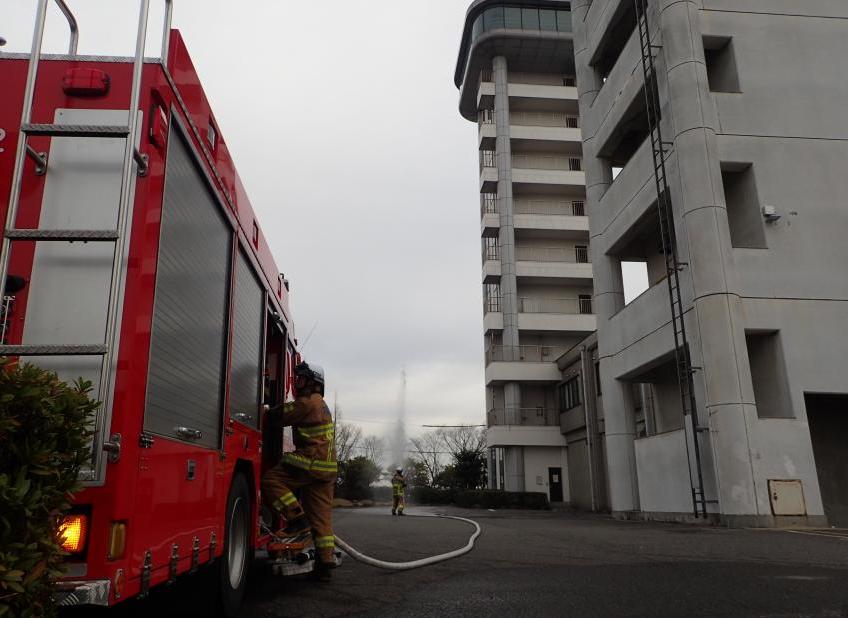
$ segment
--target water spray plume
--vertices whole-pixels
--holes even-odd
[[[407,439],[405,427],[406,387],[406,374],[405,369],[402,369],[400,391],[397,409],[397,422],[391,440],[392,468],[403,467]]]

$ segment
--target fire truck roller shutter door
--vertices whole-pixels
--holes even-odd
[[[233,338],[231,355],[230,392],[230,416],[239,422],[258,428],[260,419],[262,354],[263,350],[265,306],[265,293],[257,280],[249,261],[240,249],[237,256],[235,272],[235,287],[233,309]]]
[[[145,429],[153,433],[180,439],[190,439],[191,443],[215,448],[219,443],[223,405],[232,234],[180,130],[173,123],[169,140],[158,259],[145,418]],[[200,437],[189,438],[190,433],[177,434],[178,426],[200,431]]]

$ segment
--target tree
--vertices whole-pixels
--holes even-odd
[[[408,484],[413,487],[430,486],[430,480],[426,465],[421,461],[409,457],[404,465],[404,473]]]
[[[443,447],[443,443],[441,438],[439,432],[427,432],[415,438],[410,438],[410,443],[417,455],[417,461],[420,461],[424,466],[429,480],[428,484],[433,486],[442,468],[441,464]]]
[[[478,452],[467,450],[455,454],[454,459],[454,488],[462,490],[470,490],[482,488],[486,487],[487,475],[487,464],[485,456],[482,452]]]
[[[385,440],[379,436],[369,435],[364,438],[361,443],[362,445],[360,449],[362,455],[376,464],[379,468],[383,468],[385,448]]]
[[[371,485],[380,477],[380,471],[374,462],[364,456],[359,456],[340,463],[339,476],[339,486],[338,495],[349,500],[360,500],[372,497]]]
[[[454,457],[459,453],[470,452],[477,453],[481,453],[485,452],[486,442],[486,433],[484,428],[471,426],[463,426],[454,428],[442,428],[437,431],[443,449],[446,450]]]
[[[362,429],[357,426],[339,422],[336,427],[335,432],[335,445],[338,462],[343,462],[349,460],[362,439]]]

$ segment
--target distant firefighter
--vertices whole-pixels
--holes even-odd
[[[404,516],[404,492],[407,485],[405,478],[403,474],[402,468],[397,468],[395,473],[392,478],[393,498],[392,515]]]

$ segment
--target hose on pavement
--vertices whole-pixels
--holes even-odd
[[[464,555],[472,550],[475,542],[481,533],[481,529],[478,523],[470,519],[455,516],[443,515],[411,515],[415,517],[436,517],[461,521],[471,524],[475,529],[468,542],[464,547],[453,551],[413,561],[403,562],[391,562],[380,560],[364,554],[352,547],[339,537],[335,537],[336,544],[351,557],[360,562],[379,568],[398,571],[414,569],[431,565]]]

